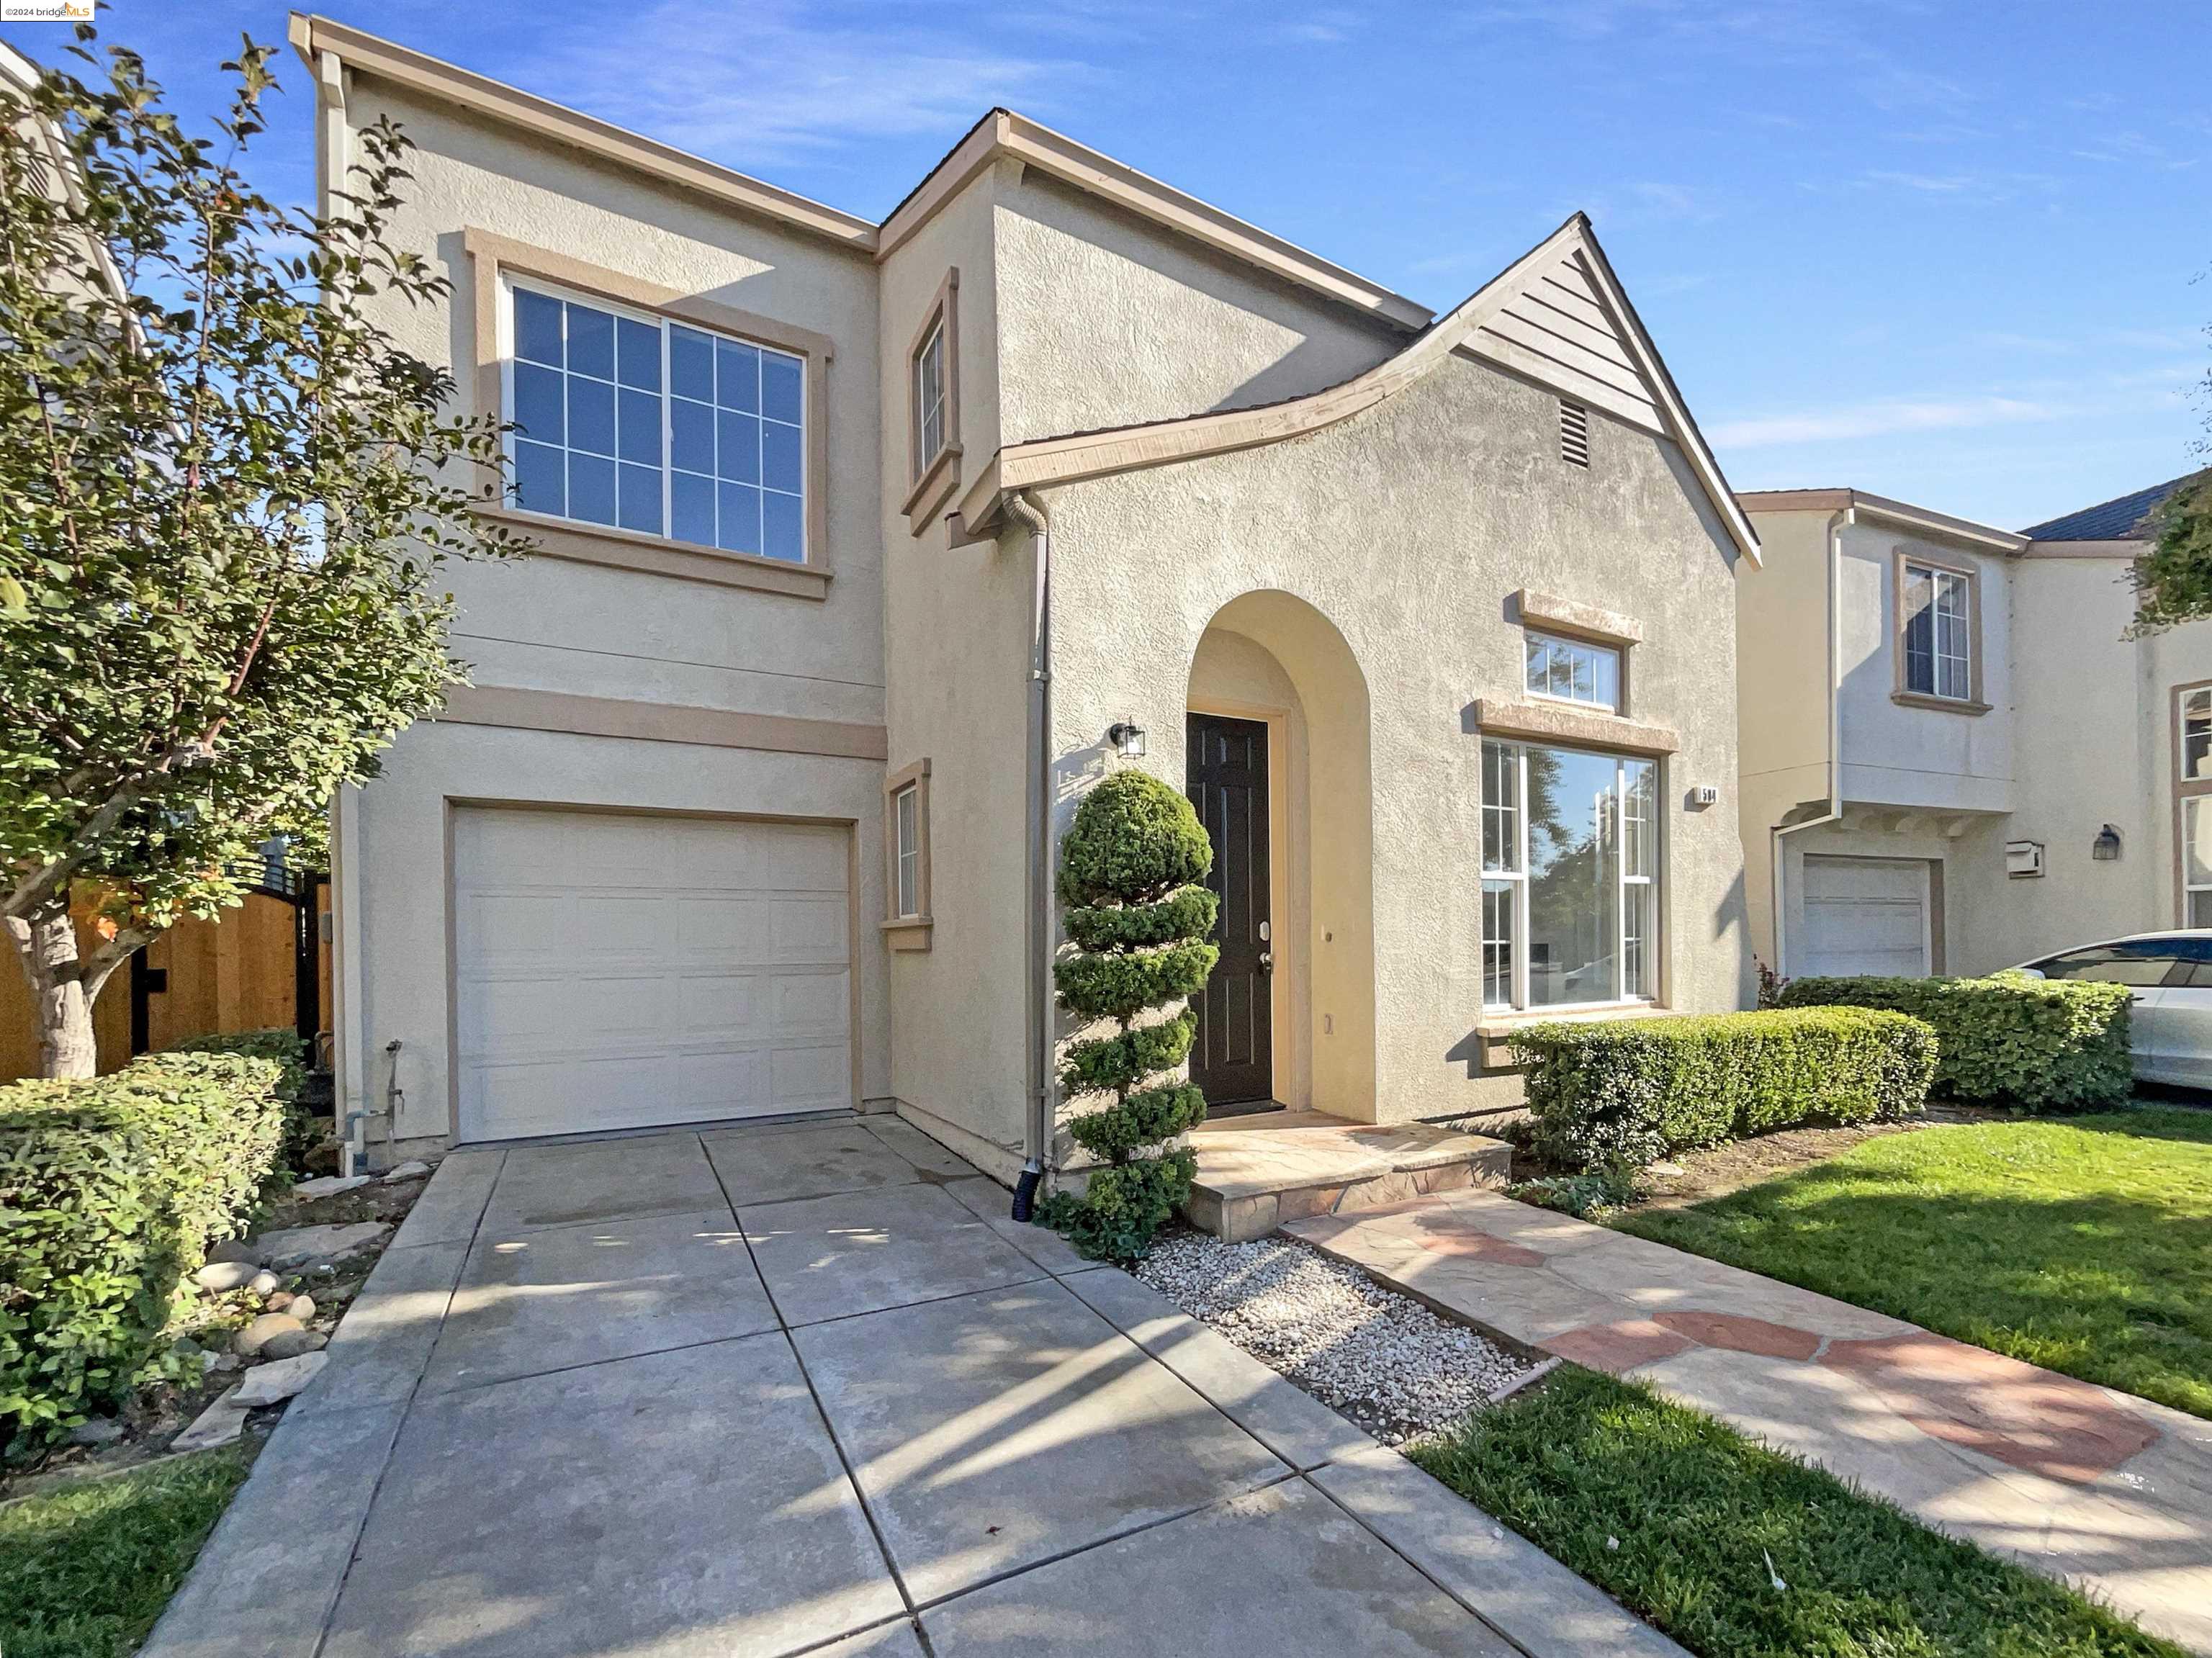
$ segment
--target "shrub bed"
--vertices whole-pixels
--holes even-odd
[[[57,1438],[96,1406],[121,1403],[155,1355],[181,1283],[203,1263],[210,1242],[237,1233],[275,1164],[283,1126],[277,1063],[242,1055],[166,1054],[146,1056],[117,1074],[91,1081],[25,1081],[0,1087],[0,1431],[12,1456]]]
[[[279,1079],[275,1092],[283,1108],[283,1135],[280,1155],[281,1166],[296,1174],[307,1172],[307,1157],[326,1136],[325,1130],[302,1101],[310,1066],[307,1041],[294,1028],[275,1027],[235,1033],[207,1035],[172,1044],[167,1053],[238,1054],[273,1061],[279,1068]]]
[[[1940,1050],[1934,1091],[1964,1102],[2013,1104],[2037,1112],[2082,1110],[2124,1103],[2133,1091],[2129,1027],[2131,995],[2124,986],[2099,982],[2047,981],[2006,972],[1986,978],[1815,977],[1794,981],[1781,993],[1784,1007],[1851,1006],[1895,1011],[1923,1020],[1936,1030]]]
[[[1548,1160],[1571,1166],[1644,1165],[1668,1152],[1807,1122],[1848,1123],[1900,1117],[1923,1108],[1936,1063],[1936,1035],[1925,1023],[1899,1013],[1835,1007],[1533,1025],[1514,1035],[1512,1049],[1525,1071],[1527,1102],[1534,1119],[1533,1148]]]

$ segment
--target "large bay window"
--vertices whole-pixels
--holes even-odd
[[[793,353],[599,301],[511,282],[508,285],[508,386],[514,504],[527,511],[793,563],[807,561],[806,361]]]
[[[1656,764],[1653,761],[1528,744],[1485,739],[1482,749],[1483,950],[1484,1005],[1492,1009],[1560,1007],[1650,1000],[1656,995],[1658,842]]]

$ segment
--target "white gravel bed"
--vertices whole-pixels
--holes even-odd
[[[1450,1424],[1532,1368],[1525,1359],[1303,1243],[1280,1238],[1231,1245],[1198,1233],[1178,1233],[1163,1237],[1134,1273],[1191,1314],[1393,1446]]]

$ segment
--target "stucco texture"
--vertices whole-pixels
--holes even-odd
[[[1394,1121],[1512,1104],[1519,1078],[1480,1068],[1479,739],[1473,702],[1522,698],[1522,640],[1509,598],[1524,586],[1634,616],[1645,630],[1632,659],[1632,718],[1679,731],[1682,746],[1662,771],[1664,1001],[1686,1011],[1743,1006],[1752,989],[1741,847],[1732,810],[1688,811],[1684,793],[1699,783],[1732,790],[1736,771],[1734,552],[1672,445],[1598,416],[1587,471],[1560,461],[1553,396],[1500,371],[1455,356],[1382,405],[1318,433],[1261,448],[1067,486],[1048,493],[1055,539],[1055,748],[1061,758],[1063,828],[1081,784],[1109,766],[1104,732],[1115,720],[1133,719],[1151,733],[1146,766],[1179,785],[1191,665],[1209,624],[1246,594],[1281,596],[1244,606],[1234,630],[1266,642],[1303,700],[1312,768],[1310,969],[1313,1105],[1349,1117]]]
[[[417,144],[392,234],[453,279],[451,301],[417,308],[392,303],[380,317],[401,347],[454,370],[461,407],[476,406],[474,273],[462,234],[475,228],[626,277],[811,331],[833,343],[820,409],[834,446],[825,477],[827,543],[813,553],[834,574],[818,600],[541,556],[514,566],[451,568],[456,657],[471,665],[477,684],[638,703],[832,721],[866,728],[884,720],[877,276],[872,263],[356,75],[349,76],[347,119],[355,129],[388,113]],[[407,732],[387,756],[383,775],[341,810],[334,872],[341,904],[337,1035],[347,1107],[380,1111],[386,1100],[386,1044],[400,1042],[398,1139],[443,1137],[449,1130],[446,809],[456,799],[811,818],[846,825],[856,847],[860,1094],[890,1092],[889,995],[874,925],[882,914],[880,762],[441,723]]]

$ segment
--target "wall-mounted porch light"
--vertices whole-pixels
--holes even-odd
[[[2122,836],[2115,825],[2106,822],[2093,842],[2092,853],[2093,859],[2099,861],[2116,861],[2120,859],[2122,851]]]
[[[1132,721],[1117,721],[1109,727],[1107,737],[1121,758],[1129,759],[1144,757],[1146,751],[1146,734],[1144,729]]]

